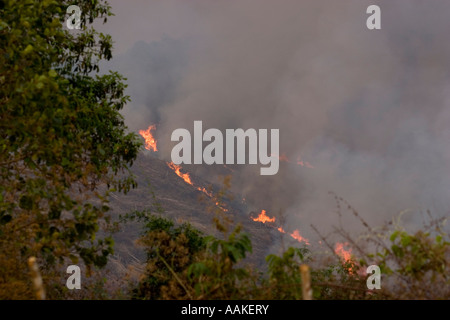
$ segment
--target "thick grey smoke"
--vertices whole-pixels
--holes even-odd
[[[266,209],[269,215],[285,214],[287,226],[311,235],[310,224],[327,227],[337,222],[335,200],[327,192],[333,191],[353,205],[369,223],[379,224],[406,208],[415,211],[430,209],[439,216],[450,214],[450,47],[448,39],[450,2],[443,0],[428,1],[412,0],[380,1],[342,0],[276,1],[272,0],[192,1],[179,0],[122,2],[110,1],[117,18],[112,20],[106,31],[112,35],[120,54],[109,66],[118,70],[129,78],[129,93],[133,100],[124,113],[129,127],[134,130],[146,128],[149,124],[158,123],[157,134],[161,157],[168,160],[174,143],[169,142],[173,129],[182,128],[192,130],[194,120],[202,120],[205,127],[223,129],[232,128],[280,128],[280,149],[292,162],[282,163],[278,175],[266,177],[259,175],[259,166],[242,166],[233,178],[233,185],[258,209]],[[376,3],[382,10],[382,29],[371,31],[366,28],[366,7]],[[315,168],[304,167],[294,164],[300,157]],[[214,168],[210,168],[203,174],[214,181]]]

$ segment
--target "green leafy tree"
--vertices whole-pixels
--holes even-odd
[[[240,262],[252,251],[251,241],[248,235],[241,230],[241,226],[237,225],[227,236],[227,232],[223,233],[224,239],[220,239],[213,236],[207,236],[205,240],[207,248],[198,261],[190,265],[188,269],[188,281],[195,297],[198,299],[249,299],[254,298],[253,294],[257,279],[250,268],[236,265]],[[216,227],[219,225],[216,220]]]
[[[301,286],[302,281],[299,269],[301,263],[307,262],[309,259],[309,250],[305,248],[296,248],[290,247],[280,256],[271,254],[266,257],[266,260],[268,264],[269,278],[266,285],[271,290],[267,290],[271,299],[302,299]]]
[[[95,238],[100,226],[107,216],[107,193],[112,190],[125,192],[136,185],[128,170],[141,146],[135,133],[129,133],[119,112],[129,99],[124,93],[125,85],[122,76],[114,72],[99,76],[99,61],[111,58],[112,42],[111,37],[97,32],[91,25],[96,19],[103,19],[104,24],[111,13],[108,3],[97,0],[60,1],[46,0],[0,0],[0,297],[15,298],[31,297],[25,259],[32,255],[37,256],[44,274],[54,265],[69,257],[76,263],[80,257],[87,266],[104,266],[112,249],[112,238]],[[67,7],[72,4],[79,5],[81,12],[81,30],[68,30],[65,25]]]
[[[366,259],[378,259],[377,264],[381,267],[381,272],[389,277],[391,282],[388,283],[387,290],[390,295],[399,299],[450,299],[450,277],[447,275],[450,268],[450,243],[448,235],[440,227],[437,220],[435,220],[436,228],[430,231],[419,230],[413,234],[409,233],[404,230],[398,230],[393,231],[389,238],[390,242],[388,245],[380,246],[376,255],[372,254],[367,255]]]
[[[205,250],[206,239],[201,232],[193,228],[190,224],[186,223],[176,226],[173,221],[158,215],[154,215],[148,210],[131,212],[123,217],[123,222],[131,221],[136,219],[144,223],[142,236],[138,241],[144,248],[147,255],[145,271],[136,287],[132,291],[130,296],[134,299],[185,299],[192,298],[191,289],[187,287],[187,282],[186,280],[188,267],[198,259],[199,254]]]

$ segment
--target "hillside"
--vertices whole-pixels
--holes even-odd
[[[153,209],[156,200],[164,210],[163,216],[170,218],[177,223],[188,222],[203,233],[218,235],[213,226],[212,221],[214,214],[211,209],[217,209],[211,199],[195,187],[182,180],[165,162],[145,153],[141,153],[136,160],[132,167],[132,171],[139,186],[126,194],[112,194],[110,205],[113,219],[135,210]],[[239,223],[243,226],[243,230],[250,234],[253,246],[253,252],[245,261],[255,265],[261,266],[269,249],[279,234],[270,227],[261,223],[253,221],[250,217],[254,217],[255,213],[249,211],[238,195],[234,195],[235,200],[223,199],[227,209],[226,214],[231,218],[235,224]],[[121,273],[131,266],[140,271],[145,258],[143,250],[136,245],[135,241],[139,236],[141,229],[139,222],[131,222],[122,226],[120,231],[114,235],[115,243],[115,253],[112,262],[114,271]],[[201,185],[207,188],[210,184],[191,174],[191,178],[197,185]],[[222,186],[212,186],[212,193],[216,193]]]

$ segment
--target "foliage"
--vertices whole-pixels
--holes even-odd
[[[188,271],[188,280],[194,291],[194,296],[200,299],[236,299],[251,298],[251,294],[247,289],[255,284],[249,269],[235,266],[252,250],[251,242],[247,234],[241,232],[241,227],[237,226],[229,235],[226,239],[218,239],[212,236],[206,238],[207,247],[206,251],[199,261],[189,266]]]
[[[72,3],[68,1],[0,0],[0,294],[1,298],[31,297],[25,261],[31,255],[37,256],[45,277],[50,275],[55,265],[69,258],[77,264],[80,257],[86,265],[104,266],[112,249],[112,238],[99,239],[95,236],[103,221],[107,222],[107,195],[110,190],[127,191],[136,185],[131,175],[123,175],[136,157],[140,145],[135,134],[127,133],[120,111],[129,99],[124,94],[124,79],[116,72],[98,76],[100,59],[111,59],[112,41],[110,36],[99,33],[90,26],[98,17],[106,20],[111,14],[109,5],[98,0],[82,0],[75,2],[82,10],[80,31],[65,30],[66,9]]]
[[[188,245],[185,239],[176,236],[178,228],[169,220],[159,217],[151,219],[151,226],[147,225],[153,236],[144,238],[150,241],[144,243],[148,249],[150,245],[153,251],[148,257],[146,275],[139,287],[140,291],[135,291],[135,297],[161,299],[259,299],[283,300],[303,299],[300,266],[307,263],[311,270],[311,283],[314,299],[322,300],[411,299],[446,299],[450,298],[448,274],[449,243],[444,233],[433,236],[427,232],[419,231],[413,234],[398,230],[393,231],[385,230],[390,237],[383,236],[379,229],[373,235],[377,236],[379,247],[372,247],[371,251],[362,249],[363,244],[359,243],[360,257],[352,256],[351,260],[345,261],[339,257],[333,261],[329,255],[326,261],[318,254],[307,248],[298,248],[290,247],[279,255],[271,254],[266,257],[267,271],[263,272],[254,268],[242,266],[243,259],[251,252],[251,240],[238,226],[227,235],[229,226],[220,219],[215,219],[216,227],[223,232],[224,237],[202,236],[201,245]],[[368,276],[366,269],[369,264],[380,265],[382,274],[381,290],[369,290],[366,283]],[[145,296],[145,292],[157,292],[152,296]],[[374,243],[374,238],[367,238],[369,243]],[[188,263],[186,254],[191,254],[191,259]],[[185,263],[179,263],[182,256]],[[157,282],[164,278],[164,284]],[[171,251],[166,251],[169,246]]]
[[[109,226],[108,193],[113,191],[126,192],[137,185],[128,170],[136,157],[140,145],[135,134],[129,133],[119,112],[130,99],[125,94],[124,78],[116,72],[100,75],[99,62],[112,57],[112,38],[91,28],[92,23],[99,18],[105,22],[111,14],[109,4],[99,0],[60,1],[48,0],[0,0],[0,299],[20,299],[33,297],[26,261],[32,255],[38,257],[49,298],[63,298],[67,293],[61,282],[61,265],[69,260],[73,263],[84,262],[88,273],[91,267],[103,267],[114,246],[111,237],[98,238],[100,227]],[[335,230],[355,249],[352,260],[344,262],[338,258],[324,262],[311,250],[303,248],[289,248],[279,255],[268,255],[266,273],[245,265],[245,259],[252,251],[251,239],[239,225],[232,228],[231,218],[224,212],[221,200],[227,194],[224,189],[212,198],[215,227],[220,236],[206,236],[188,224],[177,225],[168,219],[142,211],[131,212],[123,218],[144,221],[144,233],[140,240],[147,253],[146,268],[141,280],[131,293],[133,299],[301,299],[303,280],[298,269],[302,263],[309,263],[314,299],[450,299],[449,271],[450,241],[442,226],[444,220],[433,220],[423,230],[409,232],[398,226],[373,230],[347,202],[335,196],[339,212],[343,203],[363,226],[366,232],[357,240],[341,227]],[[370,264],[380,265],[383,277],[382,290],[367,290],[365,268]],[[82,11],[80,31],[65,30],[66,8],[72,4],[78,5]],[[104,277],[91,280],[92,297],[107,298]],[[231,178],[225,177],[224,184],[229,189]]]
[[[301,299],[302,295],[301,284],[302,282],[299,270],[300,264],[309,261],[309,257],[310,251],[306,248],[296,248],[290,247],[280,256],[273,254],[268,255],[266,258],[268,265],[268,275],[269,279],[267,284],[272,289],[267,291],[271,294],[270,298],[275,299]]]
[[[436,235],[420,230],[412,234],[402,230],[395,230],[389,237],[390,244],[379,250],[375,255],[371,254],[367,255],[367,259],[375,259],[377,264],[380,266],[382,273],[388,275],[391,281],[388,285],[389,294],[398,299],[450,299],[450,280],[448,273],[450,270],[450,242],[447,234],[441,232]]]
[[[350,243],[357,254],[353,256],[350,263],[342,264],[337,278],[335,272],[319,272],[321,279],[318,283],[322,286],[323,298],[332,299],[450,299],[450,280],[448,274],[450,267],[450,242],[449,235],[445,231],[446,218],[434,218],[428,210],[426,214],[426,220],[420,230],[408,231],[402,226],[401,217],[406,211],[402,212],[384,225],[373,229],[348,202],[341,198],[335,196],[338,206],[338,214],[342,215],[340,211],[343,203],[353,216],[360,221],[365,230],[358,237],[352,236],[341,227],[336,229],[336,233],[343,237],[346,242]],[[380,267],[382,278],[381,290],[366,290],[366,268],[370,265],[376,265]],[[323,241],[327,242],[326,238],[322,237]]]
[[[123,221],[137,219],[144,222],[144,229],[143,236],[139,239],[139,243],[144,246],[147,256],[146,269],[137,287],[132,292],[131,298],[136,299],[152,299],[189,298],[189,295],[180,279],[186,276],[187,268],[190,264],[194,262],[197,254],[205,249],[205,238],[199,231],[193,228],[187,223],[177,226],[170,220],[162,217],[153,215],[148,211],[135,211],[125,216]]]

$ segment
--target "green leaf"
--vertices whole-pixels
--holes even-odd
[[[62,166],[65,167],[69,165],[70,163],[70,162],[67,158],[63,157],[61,163]]]
[[[49,69],[48,75],[53,78],[57,76],[57,72],[53,69],[51,69],[50,71]]]
[[[412,241],[411,236],[407,235],[403,235],[405,236],[402,236],[401,241],[402,246],[404,247],[408,246],[411,242]]]
[[[29,44],[23,51],[23,54],[26,55],[32,52],[34,48],[33,47],[33,46]]]
[[[390,241],[393,242],[394,242],[396,238],[397,238],[400,233],[400,231],[396,230],[395,233],[394,231],[390,237]]]
[[[395,256],[400,257],[400,258],[403,257],[404,253],[403,249],[396,245],[393,245],[391,248]]]

